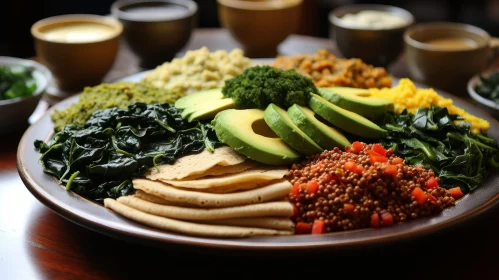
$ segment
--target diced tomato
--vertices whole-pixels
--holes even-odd
[[[459,198],[463,196],[464,195],[460,187],[457,187],[449,189],[449,191],[452,197],[457,198]]]
[[[355,208],[355,206],[354,205],[349,203],[345,203],[343,207],[343,209],[347,212],[352,212]]]
[[[292,190],[292,194],[296,197],[298,198],[300,193],[300,182],[299,184],[298,182],[294,184]]]
[[[318,190],[319,189],[319,185],[317,181],[316,180],[312,180],[307,183],[307,193],[310,194],[315,194]]]
[[[357,164],[356,163],[352,161],[349,161],[344,164],[344,169],[348,171],[353,172],[356,170],[357,166]]]
[[[371,156],[382,156],[382,155],[372,150],[365,150],[367,151],[365,152]]]
[[[360,175],[361,174],[364,172],[364,168],[363,166],[359,164],[358,166],[357,164],[355,171],[354,169],[354,173],[356,173]]]
[[[312,234],[320,234],[324,233],[325,229],[325,222],[323,220],[315,219],[312,226]]]
[[[379,217],[378,213],[375,213],[371,215],[371,227],[376,228],[380,227],[379,226]]]
[[[433,195],[428,193],[427,195],[427,199],[432,202],[436,203],[437,201],[437,200]]]
[[[372,150],[379,154],[383,156],[386,156],[387,151],[386,150],[381,144],[374,144]]]
[[[394,165],[389,164],[384,167],[384,174],[389,176],[393,175],[396,175],[398,172],[397,166],[395,165]]]
[[[421,188],[417,187],[411,192],[411,195],[415,197],[416,200],[420,205],[425,203],[427,199],[426,193],[421,189]]]
[[[354,141],[356,142],[353,142],[351,147],[357,151],[362,151],[364,148],[364,144],[358,141]]]
[[[345,147],[345,152],[350,153],[352,152],[351,148],[348,146]]]
[[[438,182],[435,177],[431,176],[433,177],[431,177],[426,181],[425,185],[426,187],[431,189],[432,188],[440,187],[439,186]]]
[[[394,159],[393,157],[392,164],[398,165],[396,164],[401,164],[403,163],[403,159],[399,157],[395,157]]]
[[[373,164],[377,162],[383,163],[388,161],[388,158],[384,156],[377,156],[371,155],[370,158],[371,164]]]
[[[382,212],[381,215],[382,224],[385,226],[393,225],[393,217],[391,213],[389,212]]]
[[[312,225],[311,225],[308,223],[302,222],[298,222],[295,227],[295,233],[300,234],[307,234],[312,232]]]

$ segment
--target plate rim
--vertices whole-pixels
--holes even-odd
[[[126,229],[131,225],[116,225],[116,221],[106,224],[107,220],[92,219],[61,206],[61,202],[49,197],[43,186],[38,185],[25,167],[23,156],[26,148],[32,147],[32,143],[27,143],[33,131],[45,121],[50,118],[50,114],[54,111],[77,100],[79,94],[67,98],[54,105],[38,120],[27,129],[20,140],[16,157],[18,172],[26,188],[41,202],[59,215],[74,223],[105,235],[125,240],[133,240],[134,242],[164,246],[174,244],[192,246],[203,248],[224,249],[254,251],[262,250],[285,251],[300,251],[313,249],[317,250],[339,248],[388,243],[424,236],[448,229],[457,225],[462,224],[498,205],[499,201],[499,192],[494,196],[487,198],[485,202],[454,217],[447,218],[435,224],[428,223],[435,216],[421,218],[420,223],[424,223],[421,228],[398,231],[391,228],[377,229],[377,231],[388,231],[388,233],[381,233],[374,236],[367,236],[352,240],[348,238],[342,242],[327,242],[331,236],[350,235],[354,232],[368,231],[373,229],[363,229],[352,231],[330,233],[315,237],[318,241],[280,243],[278,240],[284,237],[264,237],[264,239],[272,239],[272,241],[258,242],[248,242],[251,238],[213,238],[193,236],[151,228],[148,231],[162,231],[161,236],[145,235]],[[470,107],[483,116],[493,125],[499,128],[499,121],[495,119],[486,112],[472,103],[459,97],[433,88],[440,94],[458,101],[466,106]],[[86,203],[96,203],[71,192],[67,198]],[[134,76],[143,75],[151,69],[121,78],[117,81],[127,80]],[[128,220],[135,227],[141,229],[141,225],[122,217],[121,220]],[[417,87],[431,88],[423,84],[414,82]],[[300,238],[304,235],[293,235],[286,238]],[[443,210],[451,212],[461,201],[451,208]],[[112,211],[100,205],[96,206],[112,213]],[[399,227],[416,222],[412,221],[396,226]],[[398,83],[400,78],[393,78]],[[54,186],[62,187],[55,182]],[[310,235],[305,235],[310,238],[315,238]],[[38,139],[43,138],[32,135]],[[120,216],[113,212],[115,216]]]

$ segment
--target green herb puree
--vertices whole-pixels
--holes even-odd
[[[167,103],[172,104],[178,99],[185,95],[178,93],[174,93],[163,89],[157,88],[150,84],[143,82],[139,83],[123,82],[119,82],[110,84],[104,83],[94,87],[86,87],[80,96],[79,101],[73,104],[69,107],[61,111],[55,110],[50,117],[55,124],[54,130],[58,131],[62,130],[65,125],[69,124],[84,125],[94,112],[98,110],[115,107],[126,109],[128,105],[136,102],[149,103]]]

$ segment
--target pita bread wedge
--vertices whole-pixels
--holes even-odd
[[[292,234],[292,231],[266,229],[261,228],[232,226],[212,225],[203,224],[181,221],[173,219],[161,217],[145,213],[122,204],[113,199],[107,198],[104,201],[104,206],[131,220],[156,228],[162,229],[194,236],[214,237],[237,238],[256,236],[281,235],[288,235]]]
[[[123,196],[117,199],[117,201],[125,205],[143,212],[158,216],[183,220],[197,220],[195,221],[209,220],[252,217],[263,217],[267,216],[280,217],[291,217],[293,214],[293,207],[291,203],[287,202],[270,202],[248,205],[220,208],[215,208],[207,209],[182,207],[156,204],[142,200],[132,196]]]
[[[239,192],[224,194],[220,194],[206,193],[188,190],[179,189],[160,182],[143,179],[134,179],[132,182],[135,189],[141,190],[147,193],[164,199],[169,201],[186,203],[203,207],[223,207],[238,206],[265,202],[283,198],[291,191],[292,187],[291,183],[284,179],[275,182],[269,185],[260,188]]]
[[[283,178],[289,170],[286,168],[269,169],[252,169],[236,174],[231,174],[215,177],[204,179],[203,178],[194,180],[160,180],[163,182],[176,187],[197,190],[208,190],[211,192],[231,192],[239,190],[244,190],[259,187],[268,182]]]
[[[202,223],[209,224],[237,226],[252,227],[263,228],[281,230],[288,230],[293,231],[295,227],[294,223],[288,218],[276,217],[259,217],[257,218],[240,218],[230,219],[212,220],[208,220],[202,221]]]
[[[246,160],[246,157],[238,153],[228,146],[223,146],[218,148],[212,153],[211,153],[205,149],[200,153],[182,157],[176,160],[174,164],[166,164],[158,166],[159,172],[155,167],[148,170],[149,171],[145,174],[146,178],[153,180],[165,180],[182,179],[186,177],[201,174],[213,167],[217,165],[224,166],[230,166],[242,163]]]

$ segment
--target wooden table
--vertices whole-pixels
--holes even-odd
[[[438,233],[413,240],[348,251],[336,251],[319,254],[312,252],[305,254],[250,254],[215,251],[198,251],[193,248],[172,247],[165,249],[146,247],[113,239],[88,230],[60,217],[39,202],[30,194],[21,181],[16,170],[16,151],[18,142],[26,126],[16,132],[1,137],[0,154],[0,279],[131,279],[166,278],[178,275],[188,279],[210,276],[228,276],[234,279],[253,279],[263,276],[271,276],[275,279],[298,278],[317,279],[318,275],[329,274],[331,278],[343,273],[356,278],[363,276],[379,276],[383,277],[399,275],[399,279],[472,279],[499,279],[499,208],[494,209],[468,222]],[[224,30],[196,30],[186,49],[196,49],[204,45],[211,49],[231,49],[238,46]],[[298,36],[292,36],[280,46],[280,53],[287,54],[313,52],[318,48],[326,48],[334,52],[334,46],[329,40]],[[123,47],[113,69],[106,78],[107,82],[139,71],[134,57]],[[391,70],[397,76],[406,76],[404,65],[402,61],[395,64]],[[404,274],[397,274],[393,271],[400,268]],[[41,105],[39,114],[45,109]]]

